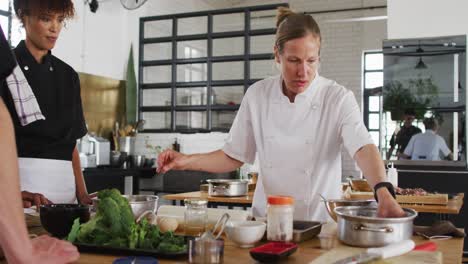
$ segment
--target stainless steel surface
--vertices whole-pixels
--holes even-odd
[[[337,217],[334,211],[335,207],[350,206],[376,206],[377,204],[375,200],[370,200],[372,199],[366,200],[354,200],[334,199],[329,199],[331,200],[326,199],[321,195],[320,195],[322,198],[324,202],[326,208],[331,218],[336,222],[337,222]]]
[[[141,168],[145,166],[146,161],[146,157],[143,155],[132,155],[131,157],[130,155],[131,166],[134,168]]]
[[[154,195],[123,195],[129,202],[131,208],[135,219],[138,219],[140,215],[146,212],[147,211],[151,211],[155,214],[157,209],[158,203],[158,196]],[[96,197],[92,199],[93,201],[93,205],[96,209],[99,203],[99,199]]]
[[[377,217],[377,207],[365,206],[349,206],[345,207],[338,207],[334,210],[338,218],[338,238],[346,244],[361,247],[379,247],[402,241],[411,238],[413,233],[413,219],[417,216],[417,212],[411,209],[403,209],[407,216],[396,218],[385,218]]]
[[[244,196],[248,194],[248,186],[249,180],[219,179],[211,179],[207,181],[209,185],[209,189],[208,192],[210,196],[226,196],[230,197],[239,196]]]
[[[321,231],[322,223],[313,221],[299,221],[295,220],[293,223],[293,242],[297,243],[315,238],[320,232]]]

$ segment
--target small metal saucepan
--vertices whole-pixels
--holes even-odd
[[[417,216],[417,212],[411,209],[403,209],[406,215],[404,217],[392,218],[385,218],[377,217],[377,207],[361,206],[349,206],[345,207],[338,207],[334,210],[338,218],[338,238],[346,244],[361,247],[379,247],[402,241],[407,239],[411,239],[413,232],[413,219]]]
[[[248,193],[248,186],[249,180],[225,179],[211,179],[207,181],[209,185],[209,189],[208,191],[210,196],[226,196],[230,197],[237,196],[246,196]]]

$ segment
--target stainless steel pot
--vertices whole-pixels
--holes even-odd
[[[158,204],[158,196],[152,195],[123,195],[129,202],[129,204],[132,210],[135,219],[137,219],[144,213],[148,211],[153,212],[151,213],[156,213],[157,208]],[[100,200],[96,197],[92,199],[94,208],[98,209],[97,208],[99,201]]]
[[[210,196],[226,196],[230,197],[237,196],[246,196],[248,193],[248,186],[249,180],[214,179],[210,179],[212,180],[207,180],[209,187],[208,191]]]
[[[338,238],[346,244],[361,247],[377,247],[384,246],[402,241],[406,239],[411,239],[413,232],[413,219],[417,216],[417,212],[411,209],[403,209],[407,216],[396,218],[383,218],[377,217],[377,207],[355,206],[349,206],[345,207],[338,207],[334,210],[338,218]]]

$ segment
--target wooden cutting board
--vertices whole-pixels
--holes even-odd
[[[423,264],[442,264],[442,253],[437,251],[436,252],[418,251],[412,251],[408,253],[397,257],[396,257],[370,262],[372,264],[387,264],[400,263]],[[344,258],[352,256],[361,253],[366,249],[360,248],[355,248],[342,245],[329,251],[313,261],[309,264],[331,264],[335,262]]]
[[[397,202],[405,204],[430,204],[443,205],[447,205],[448,201],[448,194],[429,194],[421,196],[409,195],[396,195]],[[374,198],[373,192],[358,192],[352,191],[350,192],[346,192],[344,196],[346,200],[347,199],[353,200],[370,199]]]

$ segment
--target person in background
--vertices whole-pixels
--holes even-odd
[[[419,128],[413,125],[412,124],[415,119],[415,111],[412,109],[408,109],[404,111],[403,121],[403,125],[397,133],[392,135],[390,142],[390,148],[387,154],[387,161],[391,158],[396,145],[397,145],[396,157],[401,158],[400,155],[402,154],[411,138],[413,135],[423,132]]]
[[[79,259],[79,254],[76,248],[68,242],[57,239],[47,236],[42,236],[32,239],[28,237],[22,206],[18,172],[18,165],[13,126],[9,113],[2,99],[0,97],[0,150],[0,190],[0,246],[8,263],[13,264],[21,264],[40,263],[57,264],[74,262]],[[6,77],[11,74],[16,64],[0,25],[0,83],[4,82]],[[2,94],[4,85],[0,85],[0,94]]]
[[[436,135],[439,128],[437,121],[433,118],[427,118],[423,121],[426,131],[423,133],[417,134],[412,137],[404,151],[404,152],[401,156],[406,159],[419,160],[441,160],[441,156],[440,153],[442,153],[443,157],[451,160],[453,159],[451,151],[448,147],[444,139],[440,135]]]
[[[54,47],[66,20],[74,16],[74,8],[72,0],[14,0],[14,9],[26,32],[26,38],[18,44],[14,51],[19,67],[13,72],[15,76],[9,76],[4,87],[7,91],[2,96],[11,115],[15,130],[19,161],[19,171],[23,202],[24,207],[50,203],[74,203],[78,199],[79,203],[91,204],[91,200],[87,193],[80,165],[79,155],[75,141],[85,135],[87,131],[83,114],[80,93],[80,85],[78,75],[70,66],[52,55],[51,51]]]
[[[384,182],[386,176],[383,162],[376,147],[363,123],[360,110],[353,93],[335,82],[318,75],[318,68],[320,59],[321,37],[319,26],[311,16],[294,12],[287,8],[278,8],[276,40],[274,46],[275,61],[279,64],[281,74],[255,83],[247,90],[223,148],[210,153],[187,155],[171,150],[166,150],[158,156],[158,171],[164,173],[171,169],[186,170],[198,170],[218,173],[232,171],[247,163],[253,163],[257,153],[259,159],[260,171],[253,199],[252,212],[255,217],[264,217],[266,213],[266,200],[268,195],[287,195],[294,197],[294,220],[305,220],[328,221],[328,216],[319,194],[332,198],[341,196],[341,151],[343,146],[356,161],[376,193],[379,203],[378,214],[383,217],[402,216],[404,212],[395,200],[393,186]]]

